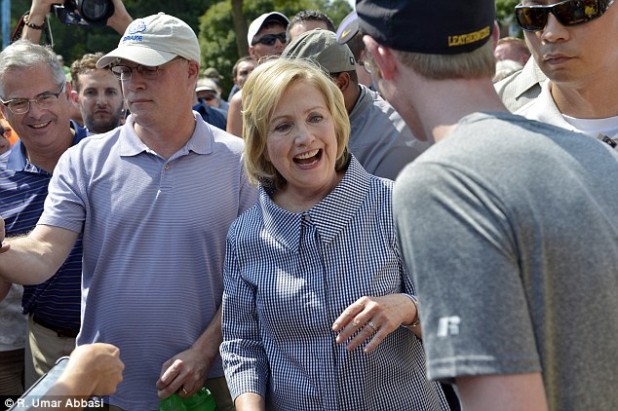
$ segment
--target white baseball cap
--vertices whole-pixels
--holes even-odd
[[[289,23],[289,19],[283,14],[278,12],[270,12],[268,13],[264,13],[254,20],[251,23],[248,30],[247,41],[248,39],[248,45],[252,46],[252,41],[255,36],[260,30],[266,21],[279,21],[286,29]]]
[[[189,60],[200,62],[200,49],[197,37],[192,28],[183,21],[175,17],[161,12],[147,17],[134,20],[127,28],[116,49],[100,58],[97,62],[97,68],[105,68],[117,59],[125,59],[146,66],[154,67],[164,64],[179,56]]]

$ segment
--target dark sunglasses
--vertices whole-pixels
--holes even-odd
[[[530,31],[539,31],[544,29],[547,24],[549,13],[552,13],[561,25],[566,26],[572,26],[588,22],[602,16],[614,0],[566,0],[550,5],[524,5],[520,4],[515,7],[515,14],[518,24],[523,30]]]
[[[274,34],[268,34],[264,35],[259,38],[255,39],[252,41],[252,45],[259,43],[269,46],[271,46],[275,44],[277,39],[279,39],[280,40],[282,44],[286,44],[287,40],[286,34],[287,33],[283,32],[282,33]]]

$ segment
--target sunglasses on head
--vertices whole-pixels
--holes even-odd
[[[273,34],[268,34],[264,35],[259,38],[253,40],[252,45],[259,43],[269,46],[271,46],[275,44],[277,39],[279,39],[280,40],[282,44],[286,44],[287,40],[287,37],[285,32],[281,32],[283,33]]]
[[[604,14],[614,0],[566,0],[550,5],[519,5],[515,7],[515,14],[518,24],[523,30],[530,31],[539,31],[544,29],[547,24],[549,13],[552,13],[560,24],[564,26],[572,26],[588,22],[597,18]]]

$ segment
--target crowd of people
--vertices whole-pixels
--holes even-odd
[[[172,394],[190,398],[206,386],[221,410],[604,410],[616,405],[614,341],[618,328],[618,242],[618,194],[609,177],[618,171],[618,52],[611,42],[594,40],[618,34],[618,8],[608,0],[524,1],[513,10],[524,38],[500,37],[493,0],[407,2],[360,0],[338,28],[324,12],[306,9],[289,18],[276,10],[260,15],[248,25],[248,54],[237,61],[231,74],[234,85],[226,99],[216,68],[202,69],[198,36],[185,22],[164,12],[134,19],[119,0],[106,24],[121,35],[114,51],[88,53],[71,64],[68,74],[55,52],[38,42],[53,0],[33,0],[21,38],[0,52],[1,131],[0,154],[0,395],[19,396],[63,356],[71,356],[67,367],[48,396],[102,397],[109,411],[151,411]]]

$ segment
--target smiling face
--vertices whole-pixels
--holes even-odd
[[[70,86],[64,83],[58,84],[54,78],[50,69],[41,63],[25,69],[12,69],[5,79],[3,100],[9,100],[15,98],[22,98],[33,99],[44,93],[56,93],[62,91],[49,107],[44,109],[34,102],[30,101],[28,112],[23,114],[15,114],[3,106],[3,114],[29,151],[35,151],[50,152],[61,146],[65,146],[71,133],[69,125],[69,109],[71,104],[69,100]]]
[[[87,128],[94,133],[102,133],[111,130],[119,125],[123,112],[123,99],[119,81],[113,75],[109,70],[99,69],[94,69],[78,75],[78,82],[79,86],[78,97],[78,101],[84,122]]]
[[[280,204],[305,204],[309,206],[318,202],[331,192],[340,179],[336,167],[338,146],[334,122],[323,94],[316,87],[304,80],[297,80],[288,86],[278,103],[269,122],[266,144],[268,158],[287,183],[277,194],[276,202]]]

